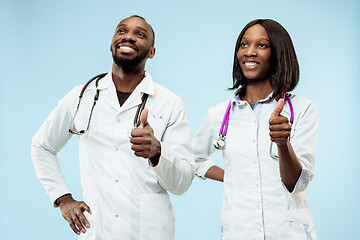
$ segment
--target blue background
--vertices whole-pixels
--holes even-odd
[[[1,0],[0,15],[0,79],[1,83],[0,96],[0,239],[76,239],[75,235],[62,217],[59,209],[54,209],[35,175],[30,156],[31,139],[46,117],[59,101],[72,87],[83,83],[96,74],[109,71],[112,63],[109,47],[115,27],[122,18],[135,14],[144,16],[155,30],[157,51],[154,59],[148,61],[147,68],[155,80],[182,97],[193,135],[210,107],[230,96],[226,88],[230,86],[234,46],[238,35],[247,22],[257,18],[271,18],[280,22],[290,33],[296,49],[301,71],[300,82],[294,93],[313,100],[317,107],[319,118],[316,170],[316,176],[306,191],[311,208],[319,239],[354,239],[358,238],[360,187],[359,160],[360,110],[358,96],[360,88],[359,68],[360,38],[360,2],[347,0],[341,1],[289,1],[285,0],[267,1],[131,1],[29,1]],[[181,196],[171,196],[176,218],[176,239],[219,239],[220,211],[223,184],[207,180],[205,182],[196,178],[188,192]],[[60,154],[62,170],[75,197],[81,200],[81,191],[79,174],[77,140],[74,136]],[[214,161],[222,166],[220,154],[215,154]]]

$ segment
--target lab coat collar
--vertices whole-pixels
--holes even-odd
[[[155,91],[155,84],[150,74],[146,70],[145,72],[145,76],[135,89],[134,92],[138,91],[138,92],[142,93],[146,93],[149,95],[154,95]],[[104,77],[104,78],[99,81],[98,88],[99,90],[103,90],[111,86],[110,84],[114,85],[112,78],[112,73],[110,70]]]
[[[117,111],[124,111],[138,105],[142,102],[141,98],[144,92],[150,96],[155,94],[155,84],[150,74],[145,71],[145,76],[122,106],[121,109],[118,101],[118,97],[117,97],[115,84],[113,83],[111,70],[104,78],[99,81],[98,89],[101,90],[100,95],[102,95],[102,90],[108,90],[106,94],[104,94],[106,101]]]

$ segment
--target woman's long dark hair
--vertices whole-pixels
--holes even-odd
[[[241,86],[241,90],[240,94],[245,94],[246,88],[248,82],[241,69],[238,59],[237,54],[239,50],[243,36],[247,29],[259,23],[266,31],[270,41],[271,55],[269,75],[272,88],[274,92],[272,98],[277,98],[283,94],[283,93],[292,91],[296,86],[299,80],[299,66],[293,44],[289,34],[282,25],[275,21],[270,19],[258,19],[250,22],[245,26],[238,37],[235,48],[233,68],[233,87],[229,89],[236,89]]]

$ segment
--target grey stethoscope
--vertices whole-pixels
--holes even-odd
[[[222,123],[220,128],[219,135],[214,141],[213,143],[215,148],[219,150],[221,150],[225,149],[226,143],[226,136],[228,128],[230,112],[231,108],[231,99],[227,107]],[[283,98],[288,102],[290,110],[290,124],[291,128],[294,121],[294,115],[293,106],[290,99],[289,95],[286,93],[284,93]],[[272,148],[273,142],[271,141],[270,145],[270,149],[269,151],[270,155],[273,159],[278,160],[278,156],[276,154],[272,153]]]
[[[91,120],[92,114],[97,101],[98,101],[99,97],[100,90],[98,88],[98,82],[108,73],[102,73],[90,79],[83,87],[79,95],[79,98],[77,106],[72,122],[70,126],[69,131],[71,134],[82,135],[86,133],[88,131]],[[93,81],[95,81],[96,93],[94,97],[94,101],[92,106],[87,125],[86,130],[76,130],[74,122],[84,93],[87,88]],[[138,106],[134,119],[133,125],[133,129],[139,127],[141,122],[140,121],[140,114],[144,108],[148,97],[148,94],[144,93],[142,97],[142,103]],[[129,132],[130,135],[132,129]]]

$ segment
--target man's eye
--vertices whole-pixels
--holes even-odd
[[[118,29],[117,33],[121,34],[125,33],[125,30],[123,29]]]
[[[145,37],[145,34],[144,34],[140,32],[141,33],[137,33],[137,36],[143,38]]]

